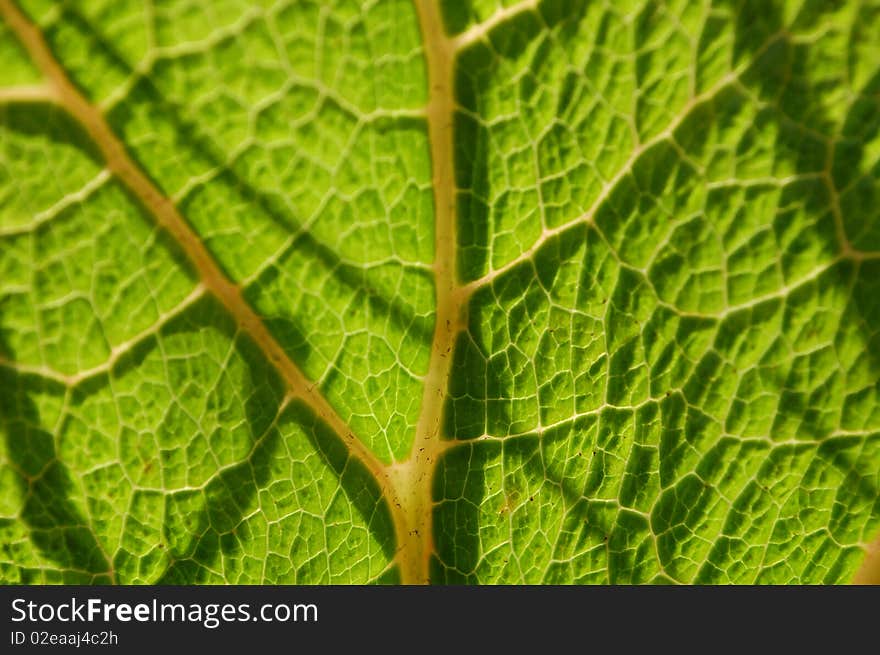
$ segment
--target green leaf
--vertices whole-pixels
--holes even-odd
[[[0,0],[0,521],[0,582],[167,583],[829,583],[878,580],[880,565],[869,555],[880,521],[880,3],[725,1],[622,2],[453,0],[191,2]]]

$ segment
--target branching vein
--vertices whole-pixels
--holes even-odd
[[[283,378],[291,395],[303,401],[336,433],[349,450],[375,477],[390,504],[393,516],[399,512],[393,490],[389,487],[387,471],[375,455],[357,438],[314,383],[308,379],[271,334],[262,320],[243,298],[240,287],[230,280],[170,199],[166,197],[128,154],[123,144],[111,129],[100,109],[91,103],[75,86],[48,46],[40,31],[11,0],[0,0],[0,14],[28,52],[31,58],[46,79],[46,87],[41,87],[40,97],[54,100],[82,125],[103,155],[107,168],[149,212],[160,226],[168,232],[180,246],[197,272],[203,286],[217,297],[240,327],[258,346]]]

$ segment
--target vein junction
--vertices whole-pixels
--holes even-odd
[[[312,380],[308,379],[282,348],[260,317],[243,298],[241,287],[229,278],[176,207],[135,162],[107,122],[100,107],[90,102],[75,86],[37,28],[11,0],[0,0],[0,13],[47,81],[42,85],[12,88],[0,93],[0,102],[46,101],[59,105],[86,130],[105,160],[106,171],[117,179],[182,249],[200,279],[197,295],[205,291],[214,295],[277,370],[287,386],[288,397],[300,399],[331,427],[351,455],[360,461],[374,476],[389,506],[394,523],[397,551],[395,558],[403,584],[428,584],[430,559],[433,550],[431,485],[434,470],[444,448],[441,432],[442,414],[456,337],[464,327],[462,311],[466,295],[455,279],[455,201],[452,122],[454,107],[452,79],[455,42],[446,36],[437,4],[431,0],[416,0],[415,4],[424,40],[430,87],[430,99],[426,111],[431,147],[435,211],[435,258],[433,266],[437,311],[428,373],[425,380],[421,409],[412,450],[407,460],[386,465],[353,433]]]

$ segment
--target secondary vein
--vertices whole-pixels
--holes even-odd
[[[123,144],[108,125],[101,110],[86,99],[73,83],[48,46],[41,32],[11,0],[0,0],[0,14],[29,54],[34,63],[45,77],[50,92],[45,95],[67,111],[87,132],[104,157],[107,168],[177,242],[196,271],[204,287],[220,301],[239,326],[255,343],[282,377],[291,395],[308,405],[336,434],[346,446],[350,454],[361,462],[374,476],[389,504],[395,523],[401,523],[400,509],[386,468],[352,431],[313,382],[309,380],[279,344],[261,319],[245,300],[238,285],[228,278],[170,199],[165,196],[128,154]]]

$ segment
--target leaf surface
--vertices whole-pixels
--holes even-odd
[[[880,529],[880,9],[876,2],[656,2],[496,1],[179,2],[0,0],[0,490],[0,581],[11,582],[222,583],[728,583],[834,583],[877,578],[869,551]]]

